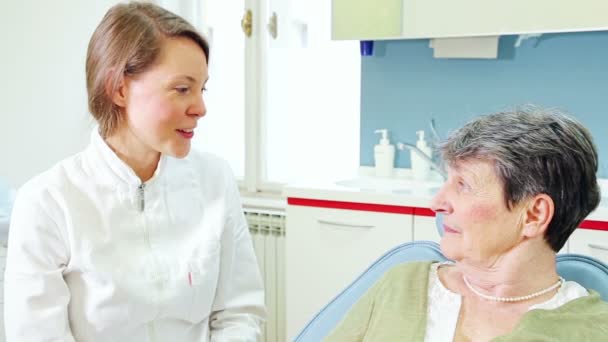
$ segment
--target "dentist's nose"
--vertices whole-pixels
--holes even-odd
[[[207,110],[205,102],[203,98],[202,93],[199,97],[198,95],[195,102],[188,109],[187,115],[196,116],[199,118],[205,116]]]

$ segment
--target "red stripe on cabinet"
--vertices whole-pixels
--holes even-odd
[[[585,220],[580,224],[580,228],[593,230],[597,230],[608,231],[608,222],[602,221],[589,220]]]
[[[415,208],[414,215],[419,216],[425,216],[432,217],[436,216],[434,211],[428,208],[417,208],[419,207]]]
[[[363,211],[380,212],[404,214],[414,214],[414,207],[390,205],[376,204],[352,202],[334,201],[326,200],[310,199],[289,197],[286,202],[290,205],[294,205],[325,208],[342,209]]]

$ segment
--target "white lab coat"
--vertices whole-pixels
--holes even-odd
[[[131,169],[119,159],[94,129],[88,148],[31,180],[19,190],[12,213],[5,278],[5,323],[8,342],[69,341],[87,342],[254,341],[258,339],[265,316],[263,286],[235,181],[226,163],[210,155],[193,152],[183,160],[162,156],[156,174],[142,188],[139,179]]]

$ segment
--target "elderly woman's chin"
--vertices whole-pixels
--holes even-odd
[[[449,259],[456,261],[461,260],[463,256],[462,251],[462,243],[458,237],[453,234],[445,234],[441,239],[440,244],[440,248],[444,256]]]

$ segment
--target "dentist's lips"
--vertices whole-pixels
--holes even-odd
[[[454,229],[449,226],[445,225],[443,225],[444,231],[446,233],[457,234],[461,233],[460,232]]]
[[[183,137],[187,139],[191,139],[194,135],[194,133],[193,129],[177,129],[176,131]]]

